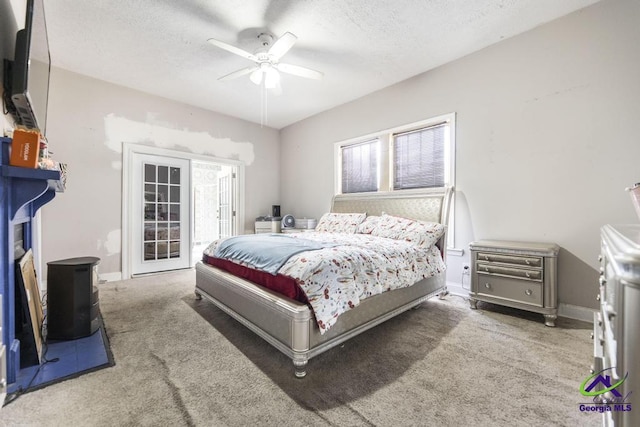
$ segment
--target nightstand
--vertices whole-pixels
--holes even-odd
[[[281,233],[281,227],[280,218],[278,217],[270,218],[272,217],[258,217],[255,222],[255,234],[268,233]]]
[[[560,246],[550,243],[519,242],[509,241],[484,240],[470,243],[471,261],[471,289],[469,294],[471,308],[475,309],[479,300],[543,314],[546,326],[554,326],[557,315],[557,260]]]

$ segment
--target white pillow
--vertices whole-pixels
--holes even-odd
[[[356,232],[360,234],[371,234],[373,230],[377,227],[377,225],[381,218],[380,216],[375,216],[367,216],[363,222],[358,225]]]
[[[439,223],[414,220],[383,214],[372,230],[371,235],[399,240],[404,240],[420,246],[429,247],[435,244],[445,231],[445,226]]]
[[[344,233],[348,233],[352,234],[356,232],[358,225],[363,222],[366,217],[366,213],[325,213],[320,219],[314,231],[323,232]]]

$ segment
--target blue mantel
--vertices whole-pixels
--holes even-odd
[[[64,191],[60,171],[23,168],[9,165],[11,138],[0,138],[1,151],[0,178],[0,274],[3,315],[2,324],[2,341],[6,347],[7,361],[7,380],[8,384],[15,382],[20,368],[20,342],[15,337],[15,260],[14,249],[15,241],[14,230],[16,225],[23,224],[23,244],[25,251],[32,247],[32,220],[37,211],[45,204],[53,200],[57,191]]]

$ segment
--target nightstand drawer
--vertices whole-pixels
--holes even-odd
[[[530,256],[508,255],[496,253],[482,252],[477,253],[477,260],[481,261],[494,262],[508,264],[520,265],[534,267],[542,267],[542,257]]]
[[[481,262],[476,263],[476,269],[478,273],[492,274],[505,276],[520,279],[536,281],[542,281],[543,278],[542,269],[530,269],[514,267],[506,265],[498,265]]]
[[[503,300],[541,307],[543,306],[543,289],[542,284],[534,281],[515,279],[491,275],[478,272],[476,278],[478,286],[477,293],[480,296],[485,296]]]

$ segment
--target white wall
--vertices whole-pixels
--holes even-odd
[[[633,0],[605,0],[600,3],[426,73],[290,126],[281,131],[282,172],[281,189],[283,212],[318,217],[329,209],[333,190],[333,147],[335,142],[451,112],[457,112],[456,247],[465,249],[464,258],[449,257],[448,281],[461,282],[461,264],[468,261],[468,243],[477,239],[505,239],[555,242],[561,246],[559,265],[559,299],[561,303],[587,307],[596,307],[599,229],[603,224],[638,222],[625,187],[640,180],[640,141],[637,130],[640,113],[640,2]]]
[[[136,143],[242,161],[245,166],[245,229],[252,229],[254,217],[270,212],[270,205],[279,203],[279,134],[276,130],[147,94],[63,70],[54,68],[51,75],[47,133],[50,151],[55,159],[68,164],[68,188],[42,209],[42,254],[43,262],[80,256],[96,256],[101,258],[99,270],[102,275],[121,272],[121,241],[122,142]]]
[[[15,39],[18,28],[11,3],[7,0],[0,0],[0,60],[7,59],[13,61],[14,57],[15,43]],[[0,117],[0,136],[5,136],[6,132],[14,128],[14,119],[10,116],[3,113]],[[0,82],[4,82],[4,67],[0,65]],[[3,85],[0,84],[0,96],[3,96]]]

